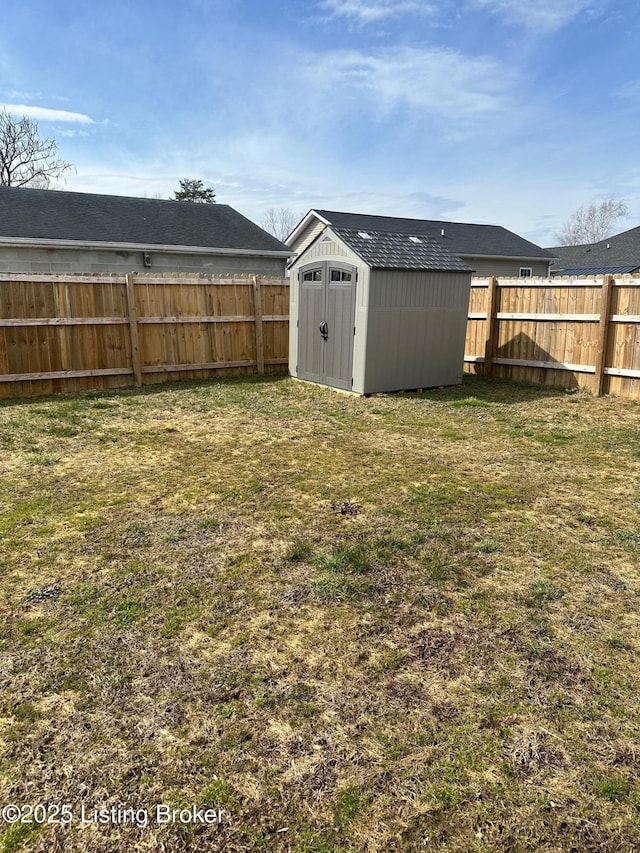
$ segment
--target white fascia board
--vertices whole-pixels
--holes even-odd
[[[290,257],[293,253],[284,251],[206,247],[170,245],[149,243],[137,244],[103,241],[81,241],[69,240],[18,238],[0,238],[0,246],[19,248],[23,247],[73,249],[99,249],[129,251],[142,251],[150,253],[155,251],[182,254],[262,256],[284,258]]]
[[[283,241],[285,244],[289,245],[297,240],[301,232],[305,230],[312,218],[315,218],[320,221],[325,225],[329,225],[330,223],[327,219],[319,215],[316,211],[312,209],[309,212],[294,229]]]

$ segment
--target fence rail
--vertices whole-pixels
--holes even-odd
[[[584,387],[596,394],[608,393],[640,400],[640,278],[603,276],[599,278],[509,279],[472,279],[465,351],[465,369],[469,372],[565,387]]]
[[[117,387],[241,372],[264,372],[282,368],[287,363],[289,288],[287,279],[258,276],[146,275],[112,276],[0,274],[0,398]]]

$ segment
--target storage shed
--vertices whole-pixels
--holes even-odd
[[[369,394],[459,384],[462,380],[465,338],[472,269],[427,236],[327,226],[291,265],[291,287],[289,368],[292,376],[364,395]]]

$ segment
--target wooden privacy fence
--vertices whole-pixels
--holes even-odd
[[[485,375],[567,387],[585,387],[597,394],[607,393],[640,400],[640,278],[603,276],[599,278],[509,279],[472,279],[465,351],[465,370]]]
[[[117,387],[232,373],[276,370],[287,364],[289,287],[287,279],[242,275],[145,275],[110,276],[0,274],[0,398]]]
[[[151,275],[109,276],[0,274],[0,398],[119,387],[240,372],[262,372],[282,369],[288,362],[289,285],[287,279],[236,275]],[[465,353],[465,370],[494,377],[509,378],[565,387],[585,387],[595,392],[640,399],[640,277],[509,279],[472,279]]]

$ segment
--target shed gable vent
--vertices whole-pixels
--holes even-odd
[[[365,231],[358,231],[358,236],[364,239],[372,239],[372,235],[371,235]]]

